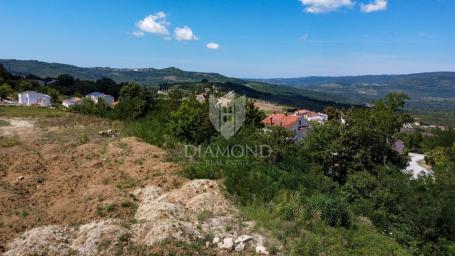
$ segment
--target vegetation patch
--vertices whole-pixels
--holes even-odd
[[[20,141],[18,136],[0,136],[0,147],[11,147],[22,144],[21,143],[21,141]]]
[[[10,124],[8,121],[0,119],[0,127],[9,126]]]
[[[61,110],[57,108],[50,108],[38,107],[28,106],[24,107],[20,106],[0,106],[0,116],[12,117],[33,118],[51,118],[62,117],[68,114],[68,112]]]

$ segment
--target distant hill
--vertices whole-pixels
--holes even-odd
[[[399,91],[404,92],[410,96],[411,100],[408,105],[412,110],[455,110],[455,72],[433,72],[429,73],[421,73],[402,75],[378,75],[356,76],[328,77],[277,78],[278,79],[252,79],[256,81],[289,86],[324,93],[331,94],[333,99],[339,97],[351,103],[365,103],[370,102],[375,99],[381,98],[390,92],[395,91]]]
[[[166,82],[198,82],[204,79],[214,82],[224,82],[233,80],[229,78],[216,73],[208,73],[184,71],[173,67],[161,69],[147,68],[132,69],[101,67],[91,67],[89,68],[57,63],[49,63],[40,61],[30,60],[0,59],[0,63],[11,73],[17,75],[24,75],[33,74],[43,78],[48,77],[56,77],[62,74],[68,74],[81,80],[96,80],[104,77],[112,79],[117,82],[136,81],[145,85],[157,85]]]
[[[347,107],[351,106],[342,103],[345,101],[339,99],[332,101],[330,95],[323,93],[287,86],[279,86],[258,82],[252,82],[234,78],[229,78],[219,74],[213,73],[190,72],[171,67],[163,69],[146,68],[138,69],[92,68],[83,68],[71,65],[30,60],[0,60],[0,68],[2,64],[7,71],[15,75],[35,75],[43,78],[48,77],[57,77],[62,74],[68,74],[76,78],[80,79],[79,84],[88,84],[84,81],[91,81],[89,88],[96,88],[97,82],[92,86],[93,81],[106,77],[118,82],[135,81],[147,86],[155,86],[164,83],[174,86],[180,84],[196,84],[205,79],[227,90],[232,90],[249,97],[295,107],[311,109],[321,111],[327,106]],[[104,92],[110,88],[105,88]]]
[[[381,96],[391,90],[401,90],[407,92],[409,95],[419,97],[455,97],[455,72],[433,72],[431,73],[420,73],[404,75],[377,75],[355,76],[329,77],[313,77],[291,78],[263,79],[255,79],[253,80],[274,84],[292,86],[300,88],[305,88],[313,90],[336,92],[346,91],[361,94],[374,96],[375,95]]]

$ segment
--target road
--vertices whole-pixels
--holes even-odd
[[[425,155],[416,153],[409,153],[410,161],[409,160],[408,166],[404,171],[404,172],[412,174],[414,179],[417,179],[419,175],[432,175],[432,170],[425,167],[419,164],[419,161],[424,161],[425,157]]]

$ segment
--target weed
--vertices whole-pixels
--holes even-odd
[[[129,233],[124,233],[118,237],[118,241],[124,243],[128,242],[131,236]]]
[[[44,183],[45,179],[45,178],[40,176],[38,177],[37,178],[37,183],[40,184]]]
[[[108,178],[103,178],[102,181],[103,186],[104,185],[108,185],[110,183],[110,179]]]
[[[7,137],[0,136],[0,147],[12,147],[18,145],[22,144],[21,143],[18,137],[19,136],[5,136]]]
[[[105,213],[103,205],[97,205],[96,212],[97,215],[101,217],[105,217],[106,215],[106,213]]]
[[[109,248],[109,247],[111,243],[111,241],[109,240],[102,240],[98,245],[98,250],[101,251],[106,249]]]
[[[106,207],[106,211],[109,212],[113,212],[117,209],[117,205],[114,203],[110,203],[112,204],[108,204]]]
[[[89,140],[89,134],[88,136],[87,132],[83,131],[84,132],[81,132],[79,140],[81,144],[84,144],[88,142]]]
[[[204,210],[197,215],[197,219],[199,222],[203,222],[213,217],[213,213],[211,211],[207,210]]]
[[[136,165],[144,165],[142,164],[146,161],[145,160],[143,157],[139,157],[141,158],[135,159],[133,163]]]
[[[122,190],[124,190],[136,187],[138,182],[136,179],[129,177],[126,178],[122,180],[118,183],[117,183],[116,187]]]
[[[17,213],[18,216],[22,218],[25,218],[30,214],[26,211],[21,211]]]
[[[121,203],[121,207],[126,208],[137,208],[137,204],[133,202],[129,201],[125,201]]]
[[[122,223],[122,227],[124,227],[126,229],[130,229],[132,225],[136,224],[139,222],[136,219],[132,218],[129,219]]]
[[[228,224],[226,224],[225,227],[226,232],[229,232],[233,229],[232,225]]]

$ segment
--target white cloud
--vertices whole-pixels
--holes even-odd
[[[368,4],[361,4],[361,11],[365,13],[369,13],[378,11],[382,11],[387,9],[387,4],[388,4],[387,0],[373,0],[375,1]]]
[[[299,0],[303,5],[305,8],[305,12],[310,13],[325,13],[335,11],[341,8],[347,7],[351,7],[356,3],[352,0]]]
[[[144,18],[144,19],[137,22],[136,25],[141,31],[154,34],[163,35],[169,35],[169,31],[168,31],[167,27],[169,24],[166,20],[166,15],[165,13],[161,11],[154,14],[149,15]]]
[[[136,37],[143,37],[144,36],[144,32],[140,31],[133,31],[131,34]]]
[[[179,41],[182,41],[187,40],[185,41],[194,40],[198,40],[199,38],[193,34],[193,32],[190,27],[185,26],[181,28],[177,27],[175,30],[175,39]]]
[[[205,46],[209,49],[215,50],[220,48],[220,45],[216,43],[209,43]]]

